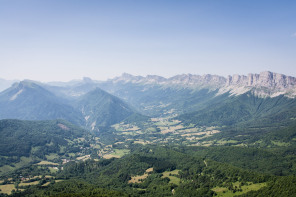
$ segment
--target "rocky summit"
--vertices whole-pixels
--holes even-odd
[[[290,97],[296,97],[296,78],[294,77],[268,71],[264,71],[259,74],[248,74],[248,76],[235,74],[231,76],[226,77],[215,75],[208,74],[204,75],[183,74],[174,76],[169,78],[165,78],[160,76],[154,75],[148,75],[145,77],[139,76],[135,76],[125,73],[121,76],[108,80],[113,83],[134,83],[151,85],[174,86],[186,88],[196,88],[200,89],[204,88],[215,89],[219,89],[219,93],[231,92],[233,94],[238,95],[246,92],[252,90],[256,94],[260,96],[270,96],[272,97],[283,94]]]

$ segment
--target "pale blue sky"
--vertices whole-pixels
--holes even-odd
[[[208,0],[202,1],[192,0],[68,0],[0,0],[0,78],[11,79],[29,79],[45,81],[65,81],[86,76],[100,80],[111,78],[125,72],[137,75],[157,74],[167,77],[182,73],[203,74],[208,73],[222,75],[257,73],[268,70],[289,75],[296,77],[296,1],[280,0]]]

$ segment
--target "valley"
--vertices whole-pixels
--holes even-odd
[[[184,126],[181,121],[168,117],[166,118],[152,118],[148,121],[141,124],[128,124],[122,123],[116,124],[112,126],[115,130],[116,135],[120,135],[124,140],[115,143],[123,144],[126,142],[146,145],[147,144],[169,144],[192,145],[200,145],[202,146],[208,143],[203,143],[203,140],[220,132],[218,127],[201,127],[192,125]]]
[[[293,184],[296,180],[296,117],[295,78],[270,72],[264,72],[259,74],[226,78],[213,75],[198,76],[194,75],[180,75],[168,79],[157,76],[140,77],[127,74],[105,81],[94,81],[88,78],[68,84],[54,85],[31,81],[20,81],[0,93],[0,136],[0,196],[128,196],[274,196],[295,194],[296,189]]]

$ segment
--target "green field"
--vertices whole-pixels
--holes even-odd
[[[52,160],[57,159],[59,158],[58,154],[54,153],[50,153],[52,154],[46,155],[46,159],[48,160]]]
[[[6,185],[0,185],[0,189],[1,189],[0,193],[11,194],[11,192],[14,188],[15,190],[15,188],[14,184],[8,184]]]
[[[33,160],[33,159],[29,157],[21,157],[20,162],[16,163],[12,163],[12,165],[5,165],[1,167],[0,168],[0,175],[6,174],[20,168],[29,164],[34,161]]]
[[[50,165],[57,166],[60,164],[56,163],[55,163],[47,161],[42,161],[36,164],[37,165]]]
[[[215,142],[217,145],[233,144],[235,144],[239,142],[235,140],[219,140]]]
[[[35,185],[39,184],[39,181],[33,181],[35,182],[21,183],[20,182],[19,186],[24,186]]]
[[[170,183],[172,183],[178,185],[180,184],[180,178],[179,178],[175,175],[178,175],[179,171],[180,170],[175,169],[177,170],[169,171],[167,171],[163,172],[163,174],[162,178],[165,178],[166,177],[170,179]]]
[[[131,151],[127,149],[114,149],[114,152],[110,154],[104,155],[105,160],[106,159],[109,159],[114,157],[116,158],[120,158],[125,155],[129,153]]]
[[[216,192],[218,197],[231,197],[244,194],[250,191],[256,191],[267,185],[266,183],[256,183],[258,184],[248,183],[250,184],[241,186],[242,191],[238,191],[234,192],[225,187],[216,187],[212,189],[212,190]],[[235,182],[234,184],[233,182],[233,187],[239,188],[240,182]]]
[[[292,144],[278,141],[271,141],[272,143],[273,144],[277,146],[286,147],[290,146]]]

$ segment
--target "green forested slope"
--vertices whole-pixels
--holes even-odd
[[[46,155],[53,153],[58,154],[62,156],[68,152],[74,151],[75,147],[73,147],[74,144],[70,142],[79,137],[84,137],[90,135],[88,131],[79,128],[70,123],[63,120],[41,121],[28,121],[8,119],[6,120],[0,120],[0,167],[4,165],[12,165],[20,161],[22,157],[30,158],[30,161],[39,161],[42,159],[46,159]],[[61,151],[64,147],[66,151]],[[80,150],[78,147],[76,149]]]
[[[245,123],[249,121],[253,121],[257,124],[265,124],[265,126],[269,124],[280,124],[284,121],[289,121],[293,118],[295,118],[296,106],[296,99],[289,98],[282,95],[277,97],[272,98],[268,97],[266,98],[262,98],[255,96],[250,92],[245,94],[237,96],[232,96],[227,99],[222,100],[209,106],[202,110],[178,116],[177,119],[181,120],[185,123],[192,123],[198,125],[208,125],[227,126],[231,126],[235,124],[241,123]],[[274,121],[277,119],[281,120],[277,122]]]
[[[89,128],[97,128],[101,126],[109,126],[113,124],[117,123],[131,116],[136,116],[136,112],[127,104],[118,98],[98,88],[90,92],[83,96],[76,102],[75,107],[81,111],[84,116],[86,120],[86,126]]]
[[[132,148],[132,153],[120,159],[102,160],[98,161],[72,162],[68,163],[61,172],[57,174],[57,179],[62,179],[65,181],[44,187],[33,186],[23,193],[17,193],[12,196],[24,195],[25,196],[37,195],[41,196],[66,196],[71,194],[73,196],[81,196],[83,191],[85,196],[99,196],[105,193],[106,195],[153,196],[213,196],[217,193],[222,194],[221,190],[233,194],[229,196],[240,195],[255,196],[258,194],[270,193],[266,196],[273,196],[269,189],[274,190],[278,189],[276,194],[280,195],[291,194],[295,190],[295,186],[288,181],[295,181],[295,176],[285,177],[279,177],[274,175],[271,171],[267,173],[258,172],[251,170],[248,166],[242,167],[234,167],[233,165],[223,162],[217,162],[208,158],[203,158],[190,152],[190,148],[185,147],[136,146]],[[129,183],[132,177],[145,174],[145,170],[153,168],[141,181],[134,183]],[[226,151],[215,149],[209,151],[215,152]],[[250,158],[250,155],[245,154],[245,158]],[[286,185],[286,190],[279,188]],[[269,161],[261,161],[267,164]],[[270,163],[269,165],[278,165]],[[262,157],[266,157],[263,153]],[[238,159],[234,157],[233,160]]]

